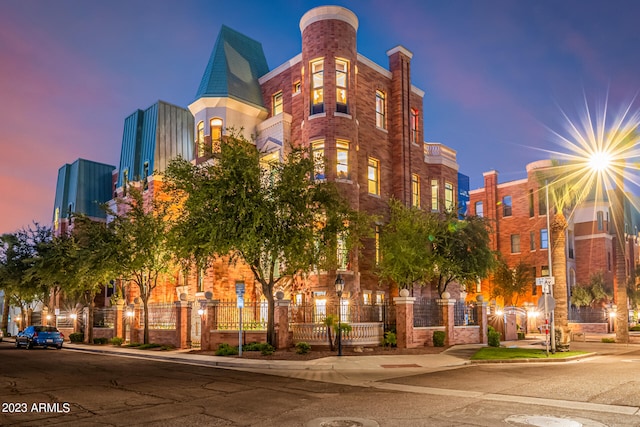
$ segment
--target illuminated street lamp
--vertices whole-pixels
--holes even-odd
[[[338,297],[338,325],[337,329],[338,339],[338,356],[342,356],[342,351],[341,338],[342,334],[341,325],[341,314],[342,304],[341,304],[344,287],[344,280],[340,274],[338,274],[335,281],[335,287],[336,293]]]

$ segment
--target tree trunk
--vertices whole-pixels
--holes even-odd
[[[615,254],[616,274],[615,278],[616,286],[616,303],[617,307],[616,322],[616,342],[625,343],[629,343],[628,318],[627,286],[625,251],[626,242],[624,236],[624,203],[623,184],[620,179],[616,179],[616,186],[612,203],[612,214],[615,233]]]
[[[9,314],[10,296],[9,296],[7,291],[5,290],[3,309],[2,318],[2,323],[1,327],[6,336],[6,334],[8,331],[8,320]]]
[[[142,298],[143,300],[144,315],[143,318],[144,323],[143,327],[144,329],[143,340],[143,344],[149,344],[149,325],[148,318],[149,320],[148,305],[148,296]]]
[[[556,282],[553,286],[553,296],[556,302],[555,313],[555,326],[565,330],[568,328],[568,297],[566,275],[566,255],[565,248],[566,244],[565,231],[567,227],[567,221],[562,213],[555,213],[551,226],[552,245],[550,249],[552,252],[552,272]]]
[[[268,303],[268,312],[267,335],[267,343],[275,347],[277,343],[276,337],[275,324],[275,300],[273,294],[273,284],[269,283],[266,287],[267,292],[264,292],[266,298]]]

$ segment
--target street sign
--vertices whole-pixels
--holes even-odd
[[[244,282],[236,282],[235,287],[236,293],[239,297],[240,296],[244,295],[245,291],[245,286]]]
[[[555,283],[555,279],[554,277],[550,277],[546,276],[548,277],[540,277],[536,278],[536,286],[542,286],[542,292],[543,294],[547,294],[551,292],[551,288]]]
[[[240,308],[244,308],[244,297],[240,295],[238,295],[237,302],[237,307]]]

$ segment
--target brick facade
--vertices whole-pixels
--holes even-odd
[[[409,206],[411,202],[411,177],[413,173],[420,177],[420,206],[431,209],[431,180],[438,180],[440,206],[444,206],[444,183],[451,183],[455,200],[457,193],[457,166],[454,150],[435,143],[436,155],[431,155],[424,142],[423,92],[411,84],[411,52],[400,46],[388,51],[389,69],[377,65],[357,52],[357,18],[352,12],[338,6],[326,6],[313,9],[303,16],[300,23],[302,42],[301,52],[290,60],[259,78],[264,108],[214,97],[202,97],[188,107],[194,117],[194,129],[201,120],[205,123],[204,142],[210,142],[208,120],[214,116],[228,120],[246,111],[245,123],[255,119],[256,129],[244,129],[250,134],[256,134],[258,147],[277,131],[285,151],[288,144],[310,148],[314,141],[323,141],[326,161],[325,179],[336,182],[340,192],[350,203],[352,208],[379,217],[382,225],[389,217],[387,201],[394,196]],[[229,265],[226,259],[218,259],[205,273],[199,289],[197,272],[191,271],[187,277],[177,272],[167,276],[151,296],[151,302],[175,302],[183,291],[190,299],[202,300],[205,292],[212,292],[215,300],[234,300],[236,279],[245,281],[247,300],[260,300],[262,291],[255,283],[249,267],[241,264]],[[307,277],[304,283],[295,280],[286,290],[288,299],[300,291],[307,302],[315,293],[324,291],[329,299],[335,295],[334,284],[337,272],[345,279],[345,297],[362,302],[363,289],[373,294],[382,291],[386,300],[397,294],[397,288],[381,288],[375,273],[375,238],[364,239],[362,250],[350,252],[346,270],[323,272]],[[323,65],[323,112],[312,111],[311,63],[321,60]],[[336,63],[340,61],[346,64],[346,105],[337,103]],[[368,188],[368,171],[369,157],[379,161],[379,194],[370,194]],[[348,143],[348,172],[343,176],[337,173],[337,141]],[[385,94],[384,126],[376,126],[376,90]],[[159,179],[151,177],[145,199],[160,193]],[[282,112],[274,116],[273,96],[282,92]],[[411,111],[418,112],[417,137],[412,139]],[[232,121],[225,121],[224,129],[238,127]],[[133,288],[128,295],[128,304],[138,293]],[[430,295],[428,289],[421,295]]]

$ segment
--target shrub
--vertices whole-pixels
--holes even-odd
[[[305,354],[309,353],[311,349],[311,345],[305,342],[298,342],[295,346],[297,355],[298,354]]]
[[[386,347],[396,347],[397,345],[397,338],[395,333],[390,331],[386,332],[385,332],[383,340],[383,346]]]
[[[146,349],[159,348],[163,346],[161,344],[153,343],[148,343],[146,344],[142,344],[138,345],[138,348],[141,349]]]
[[[215,353],[215,355],[219,356],[223,356],[238,355],[238,348],[225,343],[221,343]]]
[[[261,351],[262,347],[261,348],[262,344],[260,343],[254,342],[252,343],[244,344],[242,347],[243,351]]]
[[[113,337],[111,340],[111,344],[115,346],[120,346],[124,343],[124,339],[120,337]]]
[[[601,341],[603,343],[614,343],[616,342],[615,338],[602,338]]]
[[[433,334],[433,343],[434,347],[444,347],[446,335],[444,331],[434,331]]]
[[[126,347],[140,347],[142,344],[143,343],[131,342],[128,344],[126,344]]]
[[[494,347],[499,347],[500,345],[500,333],[497,331],[491,326],[489,326],[488,329],[488,345]]]
[[[524,340],[526,337],[525,332],[521,331],[519,331],[518,330],[517,335],[518,340]]]
[[[634,326],[629,328],[630,331],[640,331],[640,325],[636,325]]]
[[[93,341],[94,344],[103,345],[108,343],[109,339],[105,337],[102,337],[98,338],[94,338]]]
[[[264,355],[270,355],[274,353],[275,349],[274,347],[267,343],[259,343],[253,342],[255,343],[249,343],[242,346],[243,351],[259,351]]]
[[[275,351],[275,347],[267,343],[263,343],[262,345],[261,343],[261,348],[260,350],[262,355],[272,355]]]
[[[80,332],[76,332],[78,333],[71,333],[69,336],[70,341],[73,343],[80,343],[84,342],[84,334]]]

